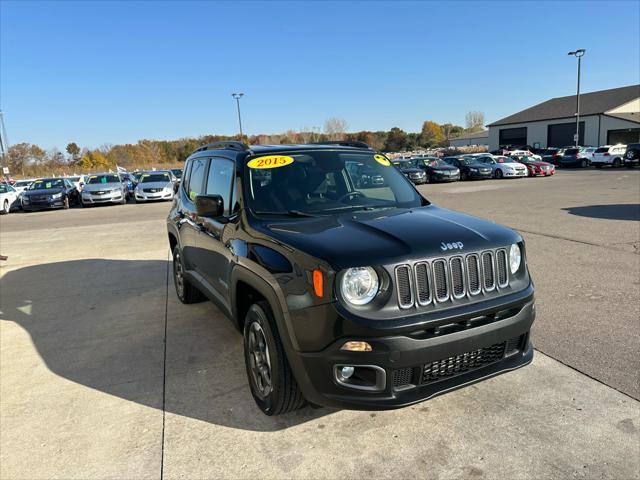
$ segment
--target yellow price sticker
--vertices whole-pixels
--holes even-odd
[[[374,159],[379,163],[384,166],[388,167],[391,165],[390,164],[389,160],[384,157],[383,155],[377,154],[375,156],[374,154]]]
[[[294,162],[293,158],[289,156],[277,155],[273,155],[269,156],[265,156],[256,158],[248,162],[247,166],[252,169],[264,169],[277,168],[285,166],[290,164]]]

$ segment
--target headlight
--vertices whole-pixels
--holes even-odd
[[[341,292],[343,297],[350,303],[354,305],[364,305],[370,302],[375,296],[378,291],[379,282],[378,277],[374,269],[370,267],[358,267],[348,269],[343,276],[341,284]]]
[[[509,254],[509,258],[510,270],[512,274],[515,274],[518,270],[520,266],[521,262],[521,252],[520,247],[516,244],[512,244],[510,250]]]
[[[62,193],[56,193],[58,194],[54,194],[50,197],[53,199],[58,199],[62,197]]]
[[[478,169],[476,168],[470,168],[469,170],[472,172],[478,172]]]

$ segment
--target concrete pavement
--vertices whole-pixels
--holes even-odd
[[[555,178],[421,186],[440,205],[482,215],[526,231],[529,258],[536,283],[539,308],[533,342],[563,364],[539,352],[530,366],[406,409],[386,412],[360,412],[305,408],[297,413],[275,418],[263,416],[253,404],[245,377],[241,337],[210,302],[185,307],[177,301],[170,279],[164,220],[168,204],[119,206],[0,217],[0,252],[10,257],[0,270],[0,476],[6,478],[550,478],[640,478],[640,402],[620,391],[636,396],[637,314],[640,267],[632,242],[640,240],[633,208],[615,209],[633,218],[612,220],[570,213],[561,209],[595,205],[639,205],[634,188],[640,172],[619,171],[615,175],[637,175],[626,183],[608,172],[563,172]]]

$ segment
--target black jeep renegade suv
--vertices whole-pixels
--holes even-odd
[[[532,360],[533,350],[528,336],[535,316],[533,284],[528,272],[523,239],[516,232],[488,221],[438,207],[425,200],[385,156],[358,142],[305,145],[248,146],[239,142],[220,142],[200,147],[186,161],[183,179],[168,218],[168,240],[173,253],[174,281],[178,297],[185,304],[209,298],[232,320],[244,337],[244,355],[251,391],[259,407],[269,416],[299,408],[306,400],[313,404],[356,409],[384,409],[402,407],[525,365]],[[352,165],[364,166],[384,181],[356,188]]]

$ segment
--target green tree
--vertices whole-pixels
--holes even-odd
[[[420,145],[430,147],[441,144],[445,138],[442,129],[438,123],[431,121],[424,121],[420,135]]]
[[[75,142],[70,142],[66,147],[66,152],[70,155],[72,164],[73,163],[77,163],[81,151],[79,147]]]
[[[389,132],[385,143],[384,150],[389,151],[401,151],[406,149],[408,141],[408,137],[406,132],[397,127],[393,127]]]

